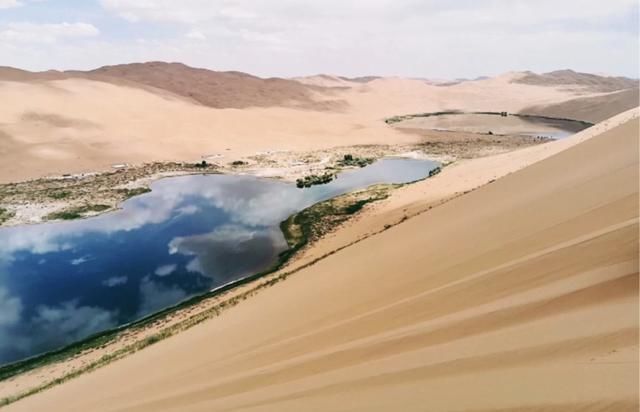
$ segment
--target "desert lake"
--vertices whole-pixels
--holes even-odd
[[[414,129],[424,129],[485,134],[504,135],[537,136],[555,139],[565,138],[587,128],[592,125],[587,122],[577,120],[554,118],[542,116],[515,114],[502,115],[491,112],[475,112],[471,113],[459,112],[444,112],[440,113],[430,113],[411,115],[397,123],[398,127]]]
[[[432,161],[401,158],[386,158],[366,167],[342,172],[331,183],[300,189],[291,183],[242,175],[193,175],[161,179],[152,184],[152,191],[125,201],[120,210],[87,219],[0,228],[0,302],[0,363],[10,362],[60,347],[101,331],[125,324],[227,283],[270,268],[288,246],[279,226],[288,216],[321,201],[378,183],[405,183],[425,178],[438,164]]]

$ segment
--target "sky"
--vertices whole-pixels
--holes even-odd
[[[563,69],[639,78],[639,0],[314,0],[0,0],[0,64],[31,70],[64,69],[90,69],[105,65],[156,60],[174,61],[215,70],[238,70],[265,77],[289,77],[323,73],[349,76],[372,75],[449,79],[496,75],[509,71],[529,70],[539,72]]]

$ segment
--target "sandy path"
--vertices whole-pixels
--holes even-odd
[[[328,411],[449,410],[453,411],[530,410],[562,411],[573,410],[638,410],[638,120],[633,118],[594,137],[583,136],[558,146],[534,147],[521,161],[533,164],[337,253],[212,320],[104,368],[7,407],[8,411],[64,410],[69,411]],[[556,150],[554,157],[544,152]]]

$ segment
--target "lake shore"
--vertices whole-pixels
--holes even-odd
[[[262,152],[227,164],[216,157],[191,162],[157,162],[138,165],[117,165],[119,169],[64,175],[50,176],[28,181],[0,184],[0,227],[94,216],[118,209],[121,203],[131,197],[148,191],[151,183],[159,179],[181,175],[211,173],[244,174],[293,182],[305,176],[329,172],[335,173],[345,168],[339,164],[344,155],[350,154],[356,158],[377,159],[387,156],[399,156],[435,160],[445,164],[460,159],[475,158],[543,143],[538,140],[521,136],[499,137],[444,133],[416,131],[421,143],[411,144],[351,146],[305,152]]]

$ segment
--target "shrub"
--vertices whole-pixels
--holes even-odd
[[[53,198],[54,199],[63,199],[69,196],[71,193],[67,191],[57,191],[55,192],[49,193],[49,197]]]

